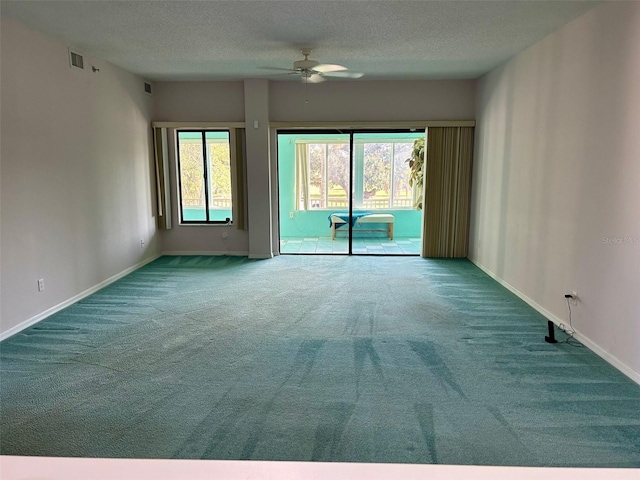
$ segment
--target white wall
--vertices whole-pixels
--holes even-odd
[[[155,82],[154,87],[154,121],[233,122],[244,122],[244,85],[242,81],[237,82]]]
[[[245,101],[245,118],[249,126],[246,130],[246,165],[248,214],[249,258],[271,258],[274,250],[272,231],[273,219],[278,208],[272,208],[272,193],[273,183],[271,177],[272,165],[269,142],[269,85],[267,80],[261,79],[248,79],[244,81]]]
[[[1,206],[1,329],[4,333],[137,264],[155,256],[159,250],[156,239],[150,129],[152,101],[144,92],[144,80],[97,59],[85,56],[85,72],[69,68],[67,45],[10,19],[2,18],[1,22]],[[37,281],[41,277],[45,282],[45,291],[37,292]],[[91,65],[97,66],[101,72],[91,73]]]
[[[541,310],[566,323],[567,307],[563,294],[575,290],[581,299],[573,309],[573,324],[583,340],[633,378],[640,382],[640,187],[640,2],[606,2],[549,36],[481,79],[479,83],[473,189],[470,258],[520,293]]]
[[[298,81],[285,81],[270,82],[270,121],[359,121],[378,122],[401,121],[442,120],[471,120],[475,118],[475,100],[476,80],[390,81],[372,81],[364,80],[339,81],[329,80],[323,83],[306,86]]]
[[[308,86],[306,93],[309,103],[305,103],[305,85],[297,81],[269,81],[266,104],[261,98],[259,106],[246,95],[246,82],[261,82],[255,79],[244,82],[157,82],[154,86],[154,121],[213,122],[245,122],[245,111],[253,112],[248,122],[248,139],[252,133],[254,119],[267,119],[272,122],[390,122],[436,120],[472,120],[475,116],[475,80],[393,81],[329,81]],[[181,226],[176,223],[173,229],[161,232],[163,251],[174,253],[249,253],[249,232],[236,230],[232,227],[210,226]],[[253,255],[266,256],[266,248],[259,239],[268,245],[270,230],[276,231],[276,221],[265,218],[257,223],[250,217],[256,202],[268,205],[270,192],[260,192],[261,199],[249,184],[249,226],[259,227],[261,231],[251,233],[255,247]],[[271,194],[275,194],[275,163],[266,155],[258,155],[261,162],[271,162],[270,167],[261,168],[252,158],[248,159],[248,177],[258,181],[257,176],[271,174]],[[174,218],[178,219],[175,193],[175,170],[174,147],[171,143],[170,147]],[[271,143],[271,158],[275,157],[275,149]],[[229,235],[227,239],[222,238],[223,230]],[[263,150],[267,142],[261,142]],[[277,205],[272,197],[271,204]]]

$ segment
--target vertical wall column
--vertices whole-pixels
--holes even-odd
[[[246,127],[247,185],[248,213],[249,258],[269,258],[273,256],[272,247],[271,175],[270,168],[269,125],[268,81],[260,79],[246,79],[244,83],[245,117]]]

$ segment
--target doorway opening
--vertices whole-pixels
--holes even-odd
[[[412,183],[409,161],[416,140],[425,138],[424,132],[403,130],[281,130],[277,134],[279,198],[279,233],[281,254],[417,255],[421,252],[422,212],[417,208],[418,190]]]

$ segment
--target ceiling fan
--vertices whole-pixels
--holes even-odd
[[[331,64],[321,64],[317,61],[308,58],[312,50],[309,48],[302,48],[301,52],[305,59],[293,62],[293,68],[263,67],[270,70],[282,70],[288,72],[281,75],[299,75],[304,83],[319,83],[325,81],[325,77],[331,77],[357,79],[363,76],[363,73],[348,71],[347,67],[341,65]]]

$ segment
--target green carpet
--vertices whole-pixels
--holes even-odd
[[[414,257],[285,256],[263,261],[236,257],[163,257],[0,344],[1,388],[1,453],[8,455],[223,459],[597,467],[640,467],[640,387],[586,348],[545,344],[546,320],[466,260],[426,260]]]

